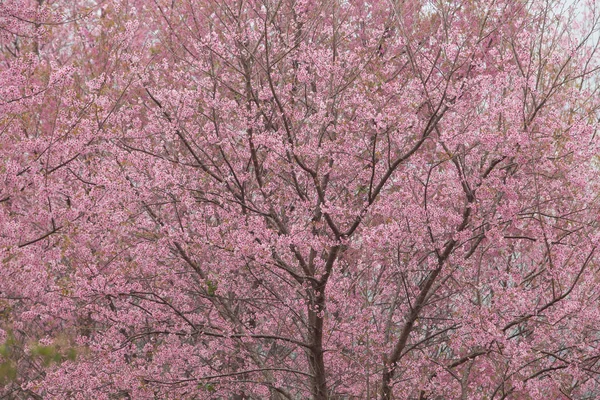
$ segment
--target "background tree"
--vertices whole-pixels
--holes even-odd
[[[100,2],[4,2],[0,11],[3,67],[0,112],[0,214],[2,338],[0,376],[6,396],[48,398],[264,398],[280,399],[591,398],[598,396],[598,246],[597,109],[597,3],[550,1],[213,1],[110,1]]]

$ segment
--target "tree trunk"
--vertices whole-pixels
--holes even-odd
[[[308,313],[311,332],[311,348],[308,355],[309,362],[313,376],[312,381],[312,394],[314,400],[328,400],[328,394],[322,344],[323,344],[324,308],[325,295],[324,297],[324,285],[317,285],[313,292],[319,293],[314,297],[314,301],[309,303]]]

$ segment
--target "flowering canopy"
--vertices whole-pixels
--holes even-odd
[[[15,398],[384,399],[591,399],[600,395],[598,221],[598,26],[600,11],[596,1],[522,0],[225,0],[4,0],[0,8],[0,394]]]

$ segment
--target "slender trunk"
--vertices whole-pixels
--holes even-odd
[[[443,264],[450,254],[455,244],[453,240],[446,248],[443,254],[438,257],[438,267],[432,271],[424,283],[420,292],[411,310],[406,317],[406,321],[397,342],[391,354],[384,361],[384,370],[382,376],[381,400],[392,400],[392,393],[391,382],[394,376],[397,362],[399,361],[405,348],[415,323],[425,305],[426,300],[434,283],[442,269]]]
[[[393,377],[393,371],[386,370],[383,374],[383,378],[381,394],[381,399],[384,400],[388,400],[392,399],[392,389],[390,385],[390,383]]]
[[[314,301],[310,302],[308,312],[311,334],[311,347],[308,356],[311,371],[313,375],[312,382],[312,394],[314,400],[328,400],[328,393],[324,360],[323,341],[324,309],[325,296],[324,295],[324,285],[317,285],[314,289]]]
[[[419,293],[410,311],[406,316],[404,326],[391,354],[384,359],[384,368],[382,376],[381,396],[381,400],[392,400],[392,392],[391,383],[394,376],[398,361],[399,361],[405,348],[415,323],[425,305],[433,285],[440,273],[444,264],[454,249],[457,243],[455,240],[451,240],[446,244],[443,253],[437,252],[437,268],[431,272],[423,284]],[[457,227],[457,232],[461,232],[467,227],[471,213],[471,208],[469,204],[464,210],[462,223]],[[474,199],[472,192],[467,192],[468,204],[472,203]],[[474,246],[478,246],[479,242]]]

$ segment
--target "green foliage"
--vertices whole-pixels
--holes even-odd
[[[0,364],[0,385],[4,385],[11,381],[15,380],[17,375],[17,370],[15,365],[10,359],[1,363]]]
[[[18,373],[17,365],[19,360],[22,356],[22,351],[19,349],[17,341],[13,333],[9,331],[5,340],[0,346],[0,385],[4,385],[17,379]],[[58,345],[43,345],[36,343],[30,346],[30,354],[32,358],[40,360],[43,366],[47,367],[53,364],[59,364],[67,360],[72,361],[76,361],[78,353],[76,348],[72,347],[65,348]]]
[[[214,384],[210,383],[205,383],[207,384],[198,384],[198,388],[209,392],[210,393],[214,393],[216,390],[216,388]]]
[[[210,297],[215,296],[216,292],[217,288],[218,290],[218,285],[216,281],[210,280],[207,279],[206,282],[207,288],[207,292]]]
[[[77,356],[77,352],[75,348],[68,348],[63,352],[58,346],[52,345],[46,346],[37,344],[32,346],[31,351],[31,355],[35,357],[39,357],[41,359],[44,366],[48,366],[54,363],[58,364],[66,360],[74,361]]]
[[[0,347],[0,354],[2,361],[0,364],[0,385],[5,384],[15,379],[17,375],[17,371],[15,363],[11,360],[11,356],[14,352],[15,340],[14,335],[9,331],[7,337],[5,341]]]

